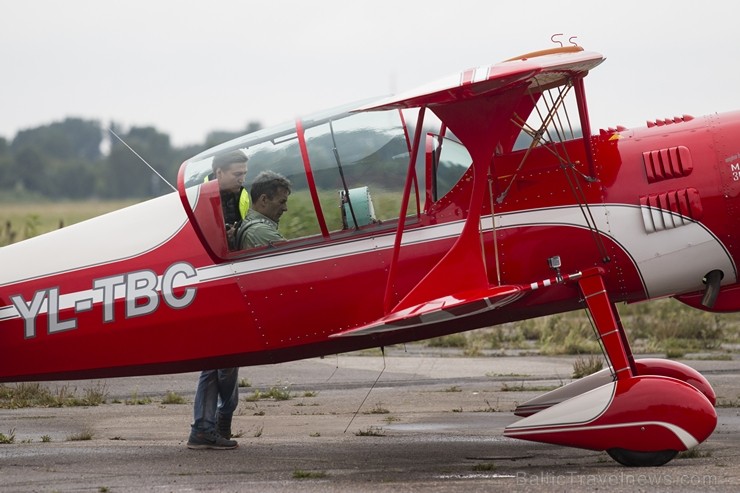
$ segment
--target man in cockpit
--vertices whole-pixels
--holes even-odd
[[[285,240],[278,230],[278,223],[283,213],[287,211],[287,201],[291,191],[291,184],[289,180],[279,173],[268,171],[263,171],[253,181],[250,191],[252,205],[240,227],[237,234],[237,243],[239,249],[268,245]]]
[[[238,150],[215,156],[212,165],[213,172],[211,176],[216,178],[219,184],[221,204],[224,218],[227,239],[230,251],[236,248],[236,233],[240,224],[245,217],[250,206],[249,194],[243,185],[247,172],[247,163],[248,159],[242,151]]]

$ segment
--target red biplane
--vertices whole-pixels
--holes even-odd
[[[113,377],[275,363],[418,340],[550,314],[585,308],[591,315],[610,366],[606,369],[518,406],[516,414],[524,417],[506,428],[506,436],[607,452],[624,465],[660,465],[705,440],[716,427],[715,396],[707,380],[694,369],[670,360],[634,358],[615,305],[671,296],[698,309],[724,311],[740,310],[740,292],[735,259],[740,258],[740,229],[732,215],[740,205],[740,113],[656,120],[643,128],[611,128],[591,134],[583,78],[603,61],[602,55],[573,46],[528,54],[490,66],[468,70],[406,94],[340,108],[234,139],[187,160],[178,172],[177,192],[0,249],[0,382]],[[289,178],[294,186],[283,223],[290,231],[287,241],[249,250],[229,249],[217,182],[205,180],[215,156],[239,149],[249,157],[249,177],[263,170],[274,170]]]

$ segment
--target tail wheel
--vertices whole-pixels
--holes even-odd
[[[614,460],[623,465],[629,467],[654,467],[661,466],[672,460],[679,452],[675,450],[667,450],[652,452],[644,452],[628,450],[620,448],[613,448],[606,451]]]

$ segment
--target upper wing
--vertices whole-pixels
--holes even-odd
[[[566,78],[585,74],[591,69],[603,62],[604,58],[600,53],[584,51],[580,46],[573,46],[529,54],[489,66],[483,66],[452,75],[413,90],[366,105],[358,110],[380,110],[406,108],[444,104],[505,90],[515,84],[529,81],[530,86],[550,87],[562,84]]]

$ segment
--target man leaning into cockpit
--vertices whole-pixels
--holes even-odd
[[[237,447],[238,443],[231,439],[231,427],[232,417],[238,403],[238,367],[208,370],[202,371],[199,379],[194,402],[194,419],[187,445],[190,449],[232,449]],[[213,175],[218,180],[227,239],[230,251],[236,247],[236,233],[249,208],[249,197],[243,185],[247,170],[247,157],[242,151],[235,151],[230,153],[216,156],[213,161]]]

